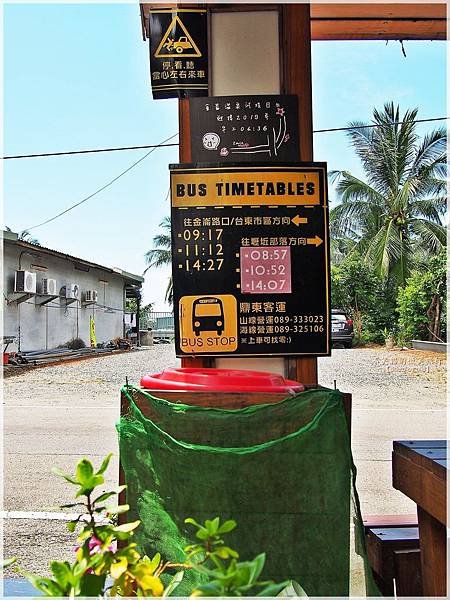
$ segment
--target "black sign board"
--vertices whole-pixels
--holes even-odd
[[[218,166],[204,163],[196,165],[171,165],[172,251],[176,352],[177,356],[207,356],[328,355],[330,351],[330,305],[328,217],[326,163],[287,163],[283,165],[262,164]]]
[[[207,26],[207,11],[191,9],[163,9],[150,11],[149,19],[150,33],[150,62],[153,99],[176,98],[195,96],[207,96],[208,92]]]
[[[298,98],[294,95],[253,95],[249,96],[226,96],[190,99],[190,120],[192,160],[196,162],[264,162],[285,163],[299,160],[298,107]]]

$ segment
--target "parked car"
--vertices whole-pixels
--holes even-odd
[[[347,348],[351,348],[354,336],[353,323],[352,319],[350,319],[345,311],[340,309],[332,309],[331,322],[332,331],[331,334],[332,345],[342,345]]]

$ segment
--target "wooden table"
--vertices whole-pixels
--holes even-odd
[[[437,440],[416,440],[412,441],[394,441],[392,459],[393,486],[413,500],[417,505],[421,558],[423,589],[424,596],[446,596],[447,592],[446,557],[446,526],[447,522],[446,501],[447,459],[447,441]]]

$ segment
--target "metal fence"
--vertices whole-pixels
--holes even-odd
[[[146,316],[141,318],[140,323],[140,329],[150,329],[153,333],[153,340],[156,341],[160,340],[171,341],[174,335],[174,316],[172,312],[150,312]]]

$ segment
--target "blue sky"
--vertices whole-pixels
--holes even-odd
[[[148,45],[142,41],[138,4],[5,4],[4,12],[4,153],[8,155],[134,145],[155,144],[177,132],[177,100],[152,100],[149,84]],[[404,42],[407,58],[402,55],[399,42],[375,42],[323,42],[313,44],[314,128],[319,129],[346,126],[350,120],[369,121],[374,106],[381,107],[385,101],[393,100],[403,108],[419,107],[419,118],[446,116],[445,42]],[[163,217],[169,213],[169,202],[166,198],[169,184],[167,164],[178,161],[177,147],[158,149],[108,189],[61,218],[32,232],[44,245],[109,266],[115,266],[140,274],[145,268],[144,257]],[[58,213],[96,190],[144,155],[146,150],[102,154],[4,161],[4,222],[15,231],[30,227]],[[328,161],[329,169],[346,169],[362,174],[343,132],[315,134],[315,160]],[[154,272],[148,275],[144,287],[144,302],[154,301],[157,309],[164,310],[163,298],[168,272]],[[418,129],[423,132],[435,126],[429,124]]]

